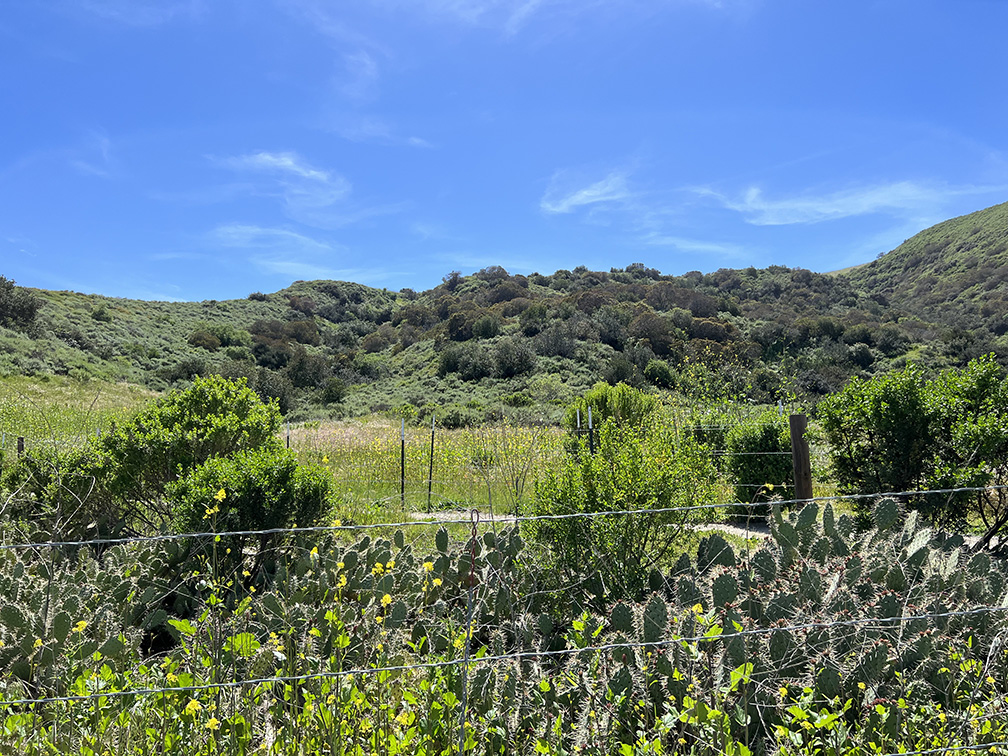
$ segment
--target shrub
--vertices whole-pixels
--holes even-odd
[[[330,501],[330,478],[321,468],[299,465],[291,452],[276,448],[253,448],[243,450],[232,456],[211,458],[170,484],[166,490],[166,496],[174,510],[173,526],[176,532],[266,530],[315,523]],[[278,534],[259,534],[256,560],[260,562],[279,539]],[[231,539],[229,547],[240,555],[243,538]]]
[[[599,428],[595,454],[590,454],[583,440],[552,469],[547,469],[535,485],[534,514],[545,515],[660,509],[711,503],[715,474],[709,450],[688,436],[679,437],[672,426],[654,413],[638,428],[618,425],[611,416]],[[598,577],[594,590],[598,597],[639,599],[648,589],[650,571],[662,568],[676,541],[681,537],[688,517],[686,512],[641,513],[534,521],[530,525],[531,536],[545,549],[545,560],[571,582],[576,576]]]
[[[329,365],[325,358],[320,355],[306,353],[304,349],[299,347],[295,352],[286,369],[287,376],[294,387],[305,388],[313,388],[321,386],[330,373]]]
[[[500,320],[495,316],[491,314],[487,314],[480,317],[472,324],[472,334],[475,338],[482,339],[489,339],[498,335],[500,331]]]
[[[82,473],[93,475],[97,486],[96,495],[114,503],[121,519],[129,524],[143,524],[159,529],[171,517],[162,500],[164,489],[168,484],[212,458],[225,456],[248,449],[277,448],[276,433],[281,422],[277,404],[266,404],[242,380],[235,382],[216,376],[196,379],[189,389],[171,393],[147,406],[109,433],[94,441],[89,452],[82,460]]]
[[[132,531],[163,531],[174,519],[170,501],[165,501],[165,488],[209,460],[252,449],[278,450],[279,411],[275,404],[264,404],[245,383],[214,376],[198,378],[186,391],[176,391],[154,401],[100,437],[94,438],[81,447],[64,450],[42,447],[25,456],[5,476],[4,486],[19,491],[22,502],[31,502],[34,493],[33,511],[26,510],[21,514],[50,522],[65,532],[86,532],[92,536]]]
[[[530,372],[535,368],[536,356],[527,339],[505,337],[496,346],[494,356],[498,374],[505,379]]]
[[[345,398],[347,394],[347,387],[344,381],[335,377],[330,377],[322,389],[322,401],[327,404],[334,404],[342,402]]]
[[[964,369],[951,368],[929,381],[913,364],[899,372],[867,380],[854,379],[840,392],[823,400],[819,406],[820,417],[830,445],[833,466],[842,490],[858,493],[894,492],[984,486],[1008,481],[1008,378],[991,355],[971,361]],[[945,526],[962,524],[973,515],[987,527],[981,543],[990,544],[994,536],[1008,525],[1008,498],[1001,489],[984,492],[924,495],[910,493],[903,497],[910,505],[923,510],[934,523]]]
[[[15,328],[25,328],[33,322],[41,305],[41,300],[26,289],[16,286],[15,281],[0,275],[0,326]]]
[[[215,351],[221,347],[221,342],[217,337],[205,330],[201,329],[193,332],[188,339],[188,343],[193,346],[204,349],[208,351]]]
[[[788,423],[772,412],[767,412],[731,428],[726,435],[726,467],[733,481],[737,501],[744,502],[765,501],[771,497],[794,498],[793,463],[790,454],[790,433]],[[752,508],[743,508],[742,513],[756,513]],[[766,514],[768,510],[764,509],[760,514]]]
[[[629,360],[621,354],[616,354],[611,359],[604,372],[603,379],[611,385],[616,385],[622,383],[638,383],[638,371],[634,363]]]
[[[565,413],[564,424],[570,431],[577,427],[577,416],[580,411],[582,428],[587,428],[588,408],[591,407],[594,427],[600,428],[606,420],[612,419],[618,427],[642,428],[659,405],[657,397],[623,383],[614,386],[604,383],[597,383],[591,390],[571,404]]]
[[[924,377],[918,367],[911,365],[904,370],[868,380],[854,378],[839,392],[823,399],[817,407],[831,449],[834,471],[842,490],[855,493],[897,492],[918,488],[923,481],[932,446],[931,427],[926,408]]]
[[[275,403],[280,413],[284,415],[288,413],[293,403],[294,397],[294,388],[286,374],[260,368],[254,384],[254,391],[262,401]]]
[[[109,312],[105,303],[101,303],[91,311],[91,316],[94,320],[107,323],[112,322],[113,318],[112,314]]]
[[[675,378],[673,373],[667,362],[657,359],[653,359],[648,362],[644,371],[644,375],[647,380],[653,384],[661,388],[670,389],[674,386]]]

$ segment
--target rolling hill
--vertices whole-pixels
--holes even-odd
[[[598,380],[623,381],[679,391],[694,399],[740,398],[758,403],[794,397],[809,402],[838,388],[851,375],[886,371],[912,360],[935,368],[961,363],[989,350],[1008,356],[1008,207],[1007,203],[936,225],[867,265],[832,275],[776,266],[668,276],[639,264],[603,272],[579,268],[523,277],[493,265],[466,277],[454,271],[431,291],[386,291],[340,281],[298,282],[270,295],[256,292],[241,300],[174,303],[120,299],[76,293],[0,287],[0,374],[57,374],[81,380],[123,380],[162,390],[208,372],[245,377],[262,395],[276,398],[293,417],[340,416],[390,411],[421,421],[435,412],[447,424],[467,424],[505,413],[524,421],[555,417],[566,402]],[[39,307],[28,317],[23,315],[26,296]]]

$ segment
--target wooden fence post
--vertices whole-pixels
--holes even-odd
[[[803,414],[796,415],[792,414],[789,418],[795,488],[795,498],[799,500],[809,500],[813,497],[809,446],[804,436],[807,425],[807,417]]]

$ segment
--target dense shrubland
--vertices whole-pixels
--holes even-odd
[[[141,302],[63,292],[31,292],[4,279],[0,291],[0,374],[62,374],[79,379],[125,379],[161,390],[213,373],[245,378],[252,389],[295,417],[351,417],[386,411],[423,419],[436,412],[470,425],[498,419],[503,412],[523,422],[543,417],[555,422],[570,401],[600,380],[676,391],[704,401],[726,399],[770,404],[793,397],[810,404],[841,387],[849,377],[881,375],[912,362],[932,369],[960,366],[986,353],[1008,356],[1008,331],[1002,313],[1006,205],[933,228],[869,265],[833,276],[777,266],[671,276],[639,264],[597,272],[583,267],[546,274],[514,275],[495,265],[466,276],[454,271],[432,290],[392,292],[336,281],[299,282],[272,295],[256,292],[243,300],[185,303]],[[952,306],[937,307],[932,295],[939,287]],[[903,296],[920,285],[929,296]],[[561,375],[559,393],[548,381]]]

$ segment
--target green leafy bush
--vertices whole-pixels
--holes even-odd
[[[15,281],[0,275],[0,326],[15,328],[25,328],[33,322],[41,305],[39,298],[24,288],[16,286]]]
[[[163,499],[166,486],[210,459],[253,449],[277,449],[280,414],[276,404],[263,402],[242,380],[234,381],[212,376],[196,379],[189,389],[169,393],[82,447],[67,452],[51,451],[26,455],[18,472],[22,491],[55,506],[58,522],[75,521],[94,522],[102,532],[117,531],[123,527],[162,531],[172,519],[171,505]]]
[[[535,368],[536,355],[528,340],[521,337],[514,338],[506,337],[498,342],[494,351],[494,356],[498,374],[505,379],[530,372]]]
[[[591,408],[593,425],[598,428],[611,417],[618,426],[641,427],[649,417],[659,406],[658,398],[624,383],[613,385],[599,382],[582,397],[574,401],[565,413],[564,422],[565,427],[573,431],[577,426],[577,417],[580,412],[581,428],[588,428],[588,408]]]
[[[675,383],[675,376],[667,362],[656,359],[652,359],[647,364],[644,371],[644,375],[647,380],[653,384],[661,388],[670,389],[674,387]]]
[[[583,439],[553,469],[547,469],[536,482],[533,513],[540,515],[563,515],[628,510],[655,510],[712,503],[715,474],[709,450],[690,436],[680,436],[659,413],[649,413],[636,424],[618,424],[614,416],[607,417],[600,426],[594,455]],[[546,561],[570,580],[579,575],[597,576],[596,595],[639,598],[647,589],[650,571],[661,568],[681,534],[690,515],[686,512],[638,513],[537,521],[530,524],[533,537],[546,551]]]
[[[737,501],[744,502],[764,501],[777,496],[787,499],[794,498],[793,465],[791,456],[789,427],[785,419],[772,412],[767,412],[731,428],[726,435],[726,467],[734,485]],[[743,508],[742,513],[758,513],[753,508]]]
[[[819,406],[820,417],[830,445],[834,469],[842,490],[858,493],[892,492],[998,485],[1008,481],[1008,378],[991,355],[970,362],[964,369],[949,369],[929,381],[913,364],[899,372],[867,380],[854,379],[840,392],[823,400]],[[923,495],[909,494],[904,497],[913,507],[923,510],[935,524],[960,525],[974,516],[987,528],[982,542],[987,545],[1008,523],[1008,498],[998,489],[982,493],[970,492]]]
[[[331,478],[322,468],[299,465],[293,453],[279,448],[261,447],[243,450],[232,456],[210,458],[167,486],[164,495],[174,511],[173,527],[178,532],[262,530],[290,527],[296,524],[313,524],[326,508],[331,496]],[[279,540],[279,534],[262,533],[258,535],[258,554],[262,555]],[[246,539],[230,539],[229,545],[237,556],[241,554],[240,544]]]
[[[918,367],[910,365],[904,370],[868,380],[854,378],[839,392],[825,398],[818,406],[819,416],[830,444],[834,471],[842,490],[855,493],[899,492],[918,488],[923,482],[926,469],[932,455],[931,421],[928,416],[924,376]]]

